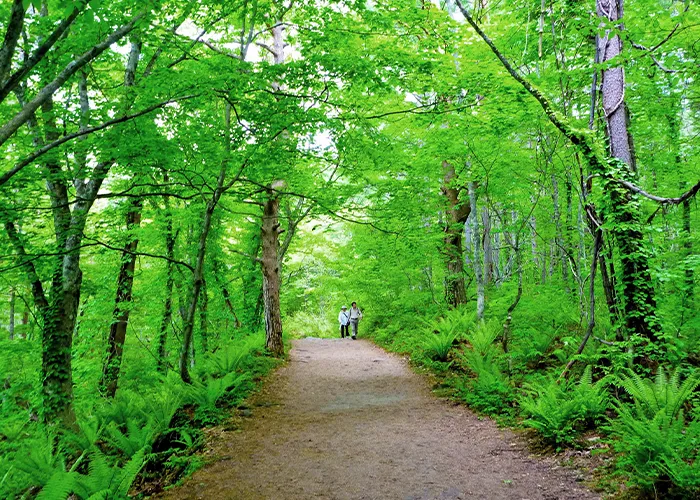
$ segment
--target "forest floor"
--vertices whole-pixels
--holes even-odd
[[[181,486],[168,491],[159,498],[176,499],[482,499],[591,499],[600,497],[584,487],[577,472],[560,466],[552,459],[529,456],[524,441],[506,430],[499,429],[491,420],[479,418],[466,408],[435,397],[426,378],[413,372],[402,358],[387,353],[366,340],[308,339],[294,341],[289,363],[270,377],[261,391],[229,426],[212,431],[204,457],[209,463],[198,471]]]

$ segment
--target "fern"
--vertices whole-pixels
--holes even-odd
[[[115,399],[101,411],[100,417],[104,425],[108,425],[112,421],[118,426],[124,426],[130,421],[136,419],[140,419],[144,410],[145,400],[138,394],[124,389],[120,389]]]
[[[79,432],[72,434],[67,434],[66,438],[70,444],[81,450],[89,450],[94,448],[98,440],[102,437],[103,427],[101,419],[92,417],[78,422]]]
[[[37,496],[37,500],[65,500],[70,494],[74,492],[79,474],[72,472],[68,472],[61,470],[56,470]]]
[[[484,355],[475,350],[466,351],[461,357],[462,363],[466,365],[476,377],[468,381],[459,391],[462,398],[468,405],[475,409],[488,414],[502,414],[510,408],[513,401],[513,390],[502,370],[500,365],[501,361],[495,348],[489,348],[489,352]]]
[[[423,346],[426,353],[430,358],[439,361],[447,361],[449,352],[458,336],[455,332],[452,333],[428,334],[423,341]]]
[[[498,323],[494,321],[489,322],[481,321],[468,337],[469,341],[472,346],[473,350],[483,356],[485,356],[493,352],[495,339],[501,334],[502,329]]]
[[[135,420],[129,421],[126,426],[126,432],[123,432],[113,421],[107,428],[105,438],[112,446],[122,452],[128,458],[132,457],[141,449],[146,447],[150,448],[157,436],[157,434],[152,417],[145,422]]]
[[[53,439],[51,436],[47,436],[44,440],[37,442],[35,446],[31,447],[28,455],[17,455],[14,464],[15,468],[30,475],[35,485],[41,486],[47,483],[54,475],[58,471],[66,471],[65,460],[61,453],[55,450]]]
[[[632,371],[628,376],[624,376],[619,379],[619,383],[634,400],[638,412],[643,414],[649,419],[660,411],[664,411],[669,418],[674,418],[678,416],[684,404],[700,384],[700,374],[696,371],[692,372],[680,385],[680,369],[676,369],[669,378],[664,370],[661,366],[653,382],[642,378]]]
[[[242,362],[249,354],[249,346],[245,344],[243,345],[232,345],[220,351],[212,358],[212,362],[216,368],[214,373],[218,375],[224,375],[236,371],[241,366]]]
[[[163,390],[160,395],[150,399],[148,403],[147,414],[152,420],[153,426],[156,433],[164,432],[170,425],[175,414],[182,404],[183,400],[183,396],[182,391]]]
[[[614,447],[619,452],[618,467],[628,474],[631,483],[649,491],[655,490],[662,484],[672,483],[681,490],[681,494],[687,494],[700,488],[700,451],[697,445],[700,441],[700,420],[696,419],[686,424],[683,407],[700,383],[697,371],[693,372],[681,383],[678,368],[669,377],[661,367],[653,380],[646,380],[633,373],[619,379],[619,383],[633,399],[633,404],[620,403],[615,406],[619,417],[608,427],[615,438]]]
[[[425,326],[423,330],[425,336],[422,338],[421,343],[424,351],[429,358],[439,361],[447,361],[449,352],[457,339],[467,332],[471,322],[462,310],[458,309],[447,312],[446,316],[430,321],[421,318],[421,320]]]
[[[126,497],[130,488],[141,470],[145,464],[146,448],[143,448],[133,456],[127,464],[121,469],[115,492],[117,496]]]
[[[534,429],[548,442],[558,447],[573,444],[582,431],[593,427],[602,420],[609,403],[608,397],[605,387],[607,381],[604,379],[594,384],[592,380],[592,367],[587,366],[578,382],[574,383],[570,382],[562,384],[556,378],[542,384],[532,384],[527,387],[529,394],[519,399],[520,406],[524,415],[530,417],[523,422]]]
[[[206,383],[200,382],[196,382],[188,389],[187,393],[190,400],[202,409],[211,409],[215,408],[218,401],[229,389],[236,388],[249,378],[249,374],[240,374],[230,373],[224,377],[217,379],[209,379]]]

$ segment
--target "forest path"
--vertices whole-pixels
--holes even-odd
[[[248,418],[243,418],[240,430],[221,433],[212,443],[208,453],[215,461],[197,472],[181,487],[170,490],[162,497],[172,499],[413,499],[590,499],[599,497],[575,481],[575,473],[545,460],[529,458],[521,443],[508,431],[500,430],[488,419],[480,420],[465,407],[456,406],[431,394],[427,379],[411,371],[404,361],[364,340],[308,339],[294,341],[290,362],[274,374],[251,403],[253,409]]]

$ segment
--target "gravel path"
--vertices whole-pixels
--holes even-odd
[[[519,441],[510,432],[500,430],[488,419],[480,420],[467,409],[433,397],[425,378],[412,372],[403,360],[363,340],[313,339],[295,340],[288,365],[278,370],[252,402],[253,409],[239,431],[223,433],[213,440],[208,454],[215,461],[194,474],[183,486],[169,491],[161,498],[178,499],[412,499],[591,499],[599,497],[577,482],[575,472],[556,466],[553,462],[529,457]]]

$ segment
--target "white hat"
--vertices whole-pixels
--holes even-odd
[[[343,309],[347,309],[347,306],[344,305],[340,308]]]

